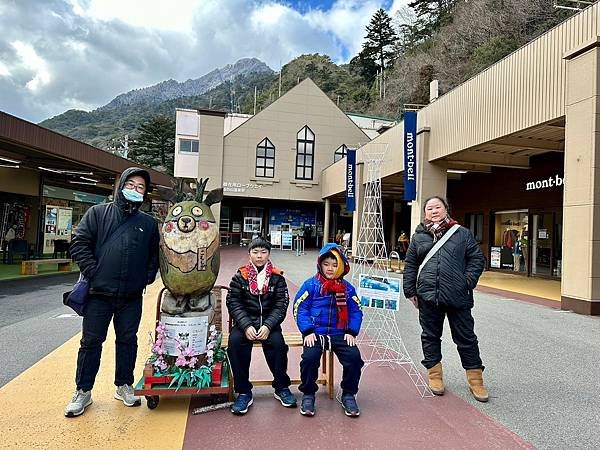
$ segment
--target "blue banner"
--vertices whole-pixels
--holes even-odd
[[[356,154],[356,149],[348,149],[346,158],[346,211],[355,211],[355,207],[356,203],[355,198],[356,192],[355,188]]]
[[[414,111],[406,111],[404,115],[404,201],[412,201],[416,200],[417,155],[416,135],[417,131],[417,113]]]

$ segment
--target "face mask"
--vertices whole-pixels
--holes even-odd
[[[135,190],[133,189],[122,189],[122,192],[126,200],[136,203],[142,203],[144,199],[144,196]]]

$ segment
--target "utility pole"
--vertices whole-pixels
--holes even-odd
[[[278,99],[281,95],[282,77],[282,62],[280,58],[280,69],[279,74],[278,91]]]
[[[112,153],[122,157],[126,159],[128,158],[129,146],[128,147],[129,141],[128,134],[126,134],[123,139],[119,139],[120,148],[118,148],[114,145],[108,148],[108,150]],[[115,139],[113,139],[114,143]]]
[[[257,96],[257,86],[255,86],[254,93],[254,103],[253,114],[256,115]]]

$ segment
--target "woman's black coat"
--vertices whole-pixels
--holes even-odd
[[[403,288],[405,296],[409,298],[416,295],[419,300],[460,309],[467,309],[473,306],[473,291],[484,268],[485,260],[480,248],[469,230],[461,226],[425,265],[417,281],[418,268],[434,244],[432,235],[427,232],[424,225],[420,224],[412,237],[406,257],[406,262],[403,279]]]

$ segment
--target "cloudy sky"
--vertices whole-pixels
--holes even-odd
[[[151,85],[170,78],[180,81],[199,77],[215,68],[234,62],[243,57],[257,57],[278,72],[280,65],[301,54],[318,52],[329,55],[336,62],[346,62],[359,51],[365,33],[364,29],[373,13],[381,7],[392,13],[410,0],[296,0],[292,1],[264,0],[0,0],[0,110],[37,123],[72,108],[88,110],[104,105],[117,95],[132,89]]]

